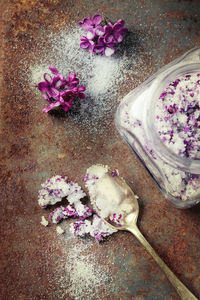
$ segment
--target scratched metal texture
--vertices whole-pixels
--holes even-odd
[[[40,224],[41,216],[47,217],[51,209],[43,210],[38,206],[37,195],[41,183],[55,174],[67,175],[69,179],[77,182],[84,188],[83,178],[87,168],[94,163],[108,164],[112,168],[116,168],[139,196],[140,210],[139,227],[147,239],[161,257],[178,277],[196,296],[200,299],[200,207],[184,210],[179,210],[166,201],[149,175],[116,131],[113,120],[117,106],[122,98],[132,89],[145,80],[162,66],[181,55],[192,47],[200,46],[200,1],[150,0],[117,0],[113,1],[63,0],[14,0],[1,1],[0,11],[1,15],[0,27],[1,37],[0,60],[1,100],[0,121],[0,158],[1,180],[0,206],[1,210],[0,221],[0,300],[59,299],[133,299],[141,300],[180,299],[160,269],[138,241],[129,232],[119,232],[108,238],[105,242],[98,244],[92,238],[79,239],[72,236],[68,229],[71,220],[61,224],[66,230],[64,235],[58,236],[53,225],[46,228]],[[51,35],[59,34],[63,30],[69,31],[76,26],[78,21],[96,13],[116,22],[120,17],[126,21],[126,25],[135,38],[129,47],[138,62],[134,64],[126,79],[119,84],[117,95],[105,116],[99,117],[98,122],[93,119],[95,115],[77,117],[79,113],[78,106],[72,113],[61,115],[51,114],[43,115],[40,110],[46,105],[35,87],[30,85],[30,69],[41,60],[40,53],[51,55]],[[77,73],[86,72],[81,64]],[[54,60],[55,64],[57,58],[55,54]],[[89,122],[83,122],[86,117]]]

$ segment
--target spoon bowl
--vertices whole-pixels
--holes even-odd
[[[182,300],[193,300],[197,299],[187,288],[175,275],[168,267],[158,255],[155,251],[147,241],[140,231],[137,226],[137,221],[139,213],[139,207],[137,197],[132,190],[127,184],[124,179],[118,176],[113,176],[106,172],[96,183],[95,189],[95,193],[92,199],[92,204],[94,209],[99,215],[103,219],[110,225],[115,228],[119,230],[127,230],[134,234],[137,239],[141,242],[146,249],[151,255],[166,275],[168,279],[176,290]],[[113,222],[113,215],[117,213],[120,218],[120,222]]]

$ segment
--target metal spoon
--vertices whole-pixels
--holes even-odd
[[[93,194],[92,203],[93,207],[99,215],[101,217],[112,226],[120,230],[126,230],[131,232],[143,245],[146,249],[152,256],[159,266],[164,272],[171,283],[181,298],[183,300],[198,300],[187,288],[174,274],[162,260],[151,246],[147,241],[139,230],[136,223],[138,218],[139,211],[139,207],[137,197],[123,179],[118,176],[114,177],[107,173],[97,181],[95,188],[95,197]],[[114,225],[110,223],[109,217],[113,214],[116,207],[123,212],[123,216],[120,222],[121,226]],[[106,207],[113,207],[107,216],[103,213],[103,209],[98,205],[99,199],[104,199]],[[128,212],[126,212],[128,206]]]

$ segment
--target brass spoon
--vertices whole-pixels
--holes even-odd
[[[95,194],[92,198],[92,204],[94,208],[99,215],[101,217],[112,226],[119,230],[126,230],[131,232],[143,245],[146,249],[152,256],[159,266],[164,272],[171,283],[181,298],[183,300],[198,300],[187,288],[174,274],[162,260],[151,246],[144,237],[138,228],[136,223],[138,218],[139,211],[139,207],[137,197],[123,179],[119,177],[114,177],[106,173],[97,182],[95,188]],[[116,225],[111,224],[109,218],[115,211],[116,207],[119,208],[119,211],[123,211],[123,217],[120,221],[120,227]],[[101,209],[98,205],[99,199],[104,199],[105,204],[108,207],[112,207],[113,209],[107,216],[103,215],[103,211]],[[124,210],[124,207],[129,208],[127,214]]]

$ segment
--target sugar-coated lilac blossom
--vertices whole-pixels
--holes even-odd
[[[74,205],[75,206],[75,210],[80,220],[84,220],[93,214],[93,210],[85,205],[84,205],[79,201],[80,202],[75,202]]]
[[[41,183],[42,188],[38,193],[38,197],[39,197],[38,201],[39,205],[43,208],[45,208],[49,205],[53,205],[56,203],[61,201],[63,197],[65,197],[68,195],[70,187],[69,186],[67,182],[66,183],[67,177],[58,175],[46,180],[42,185]]]
[[[95,240],[99,242],[103,240],[103,238],[108,236],[114,233],[115,232],[117,232],[117,229],[114,228],[109,225],[97,215],[95,213],[93,216],[92,225],[90,231],[90,235],[95,238]]]
[[[66,219],[72,217],[74,218],[79,217],[79,216],[76,210],[72,205],[69,205],[66,207],[61,206],[57,208],[50,213],[49,217],[52,222],[57,224],[57,223],[61,222],[62,219]]]
[[[87,220],[82,221],[80,220],[75,222],[71,224],[70,225],[70,230],[74,235],[75,236],[85,237],[86,235],[90,234],[91,225],[91,221]]]
[[[80,199],[85,197],[86,195],[85,193],[78,184],[71,181],[69,183],[69,189],[68,198],[67,198],[70,204],[74,204],[75,206],[76,202],[79,202]]]
[[[110,220],[113,225],[118,226],[120,227],[121,225],[122,215],[120,212],[119,214],[115,213],[111,216],[110,215]]]
[[[102,23],[101,22],[101,18],[102,19],[100,15],[96,15],[91,19],[88,17],[84,19],[85,20],[79,22],[79,24],[85,31],[85,35],[81,37],[81,39],[80,48],[84,49],[88,48],[91,53],[101,54],[99,53],[101,53],[106,56],[110,56],[115,52],[115,48],[118,44],[122,42],[124,36],[128,29],[124,27],[125,21],[120,19],[114,25],[110,22],[107,23],[104,27],[98,24]]]
[[[76,205],[81,204],[80,199],[85,197],[86,195],[85,193],[78,184],[71,181],[67,183],[67,178],[64,176],[57,175],[46,180],[45,183],[41,184],[42,188],[38,193],[39,195],[38,203],[42,208],[46,208],[49,205],[53,205],[58,202],[62,201],[63,198],[66,197],[71,205]],[[85,208],[86,212],[88,208],[85,205]],[[86,213],[83,209],[83,214]]]
[[[55,210],[50,213],[49,217],[52,222],[56,224],[60,222],[64,217],[63,211],[64,213],[64,208],[65,207],[61,206],[55,209]]]
[[[92,222],[89,220],[83,220],[85,221],[80,220],[75,222],[70,225],[70,231],[76,236],[84,237],[87,235],[89,235],[95,238],[95,240],[99,242],[104,240],[102,239],[114,233],[115,232],[117,232],[117,230],[110,226],[97,215],[95,213],[93,216]]]
[[[68,206],[64,208],[63,215],[66,217],[64,218],[74,217],[72,218],[78,217],[78,214],[74,206],[73,206],[69,204]]]
[[[44,81],[38,83],[38,89],[43,93],[42,97],[49,102],[49,106],[45,107],[41,112],[46,113],[53,109],[54,109],[60,106],[64,111],[68,111],[69,109],[73,107],[73,101],[77,98],[84,99],[85,97],[85,93],[84,95],[85,87],[83,86],[79,86],[78,88],[79,80],[76,76],[76,73],[71,73],[67,79],[61,74],[59,72],[57,69],[50,65],[49,68],[52,73],[55,76],[53,77],[45,72],[44,77]]]

